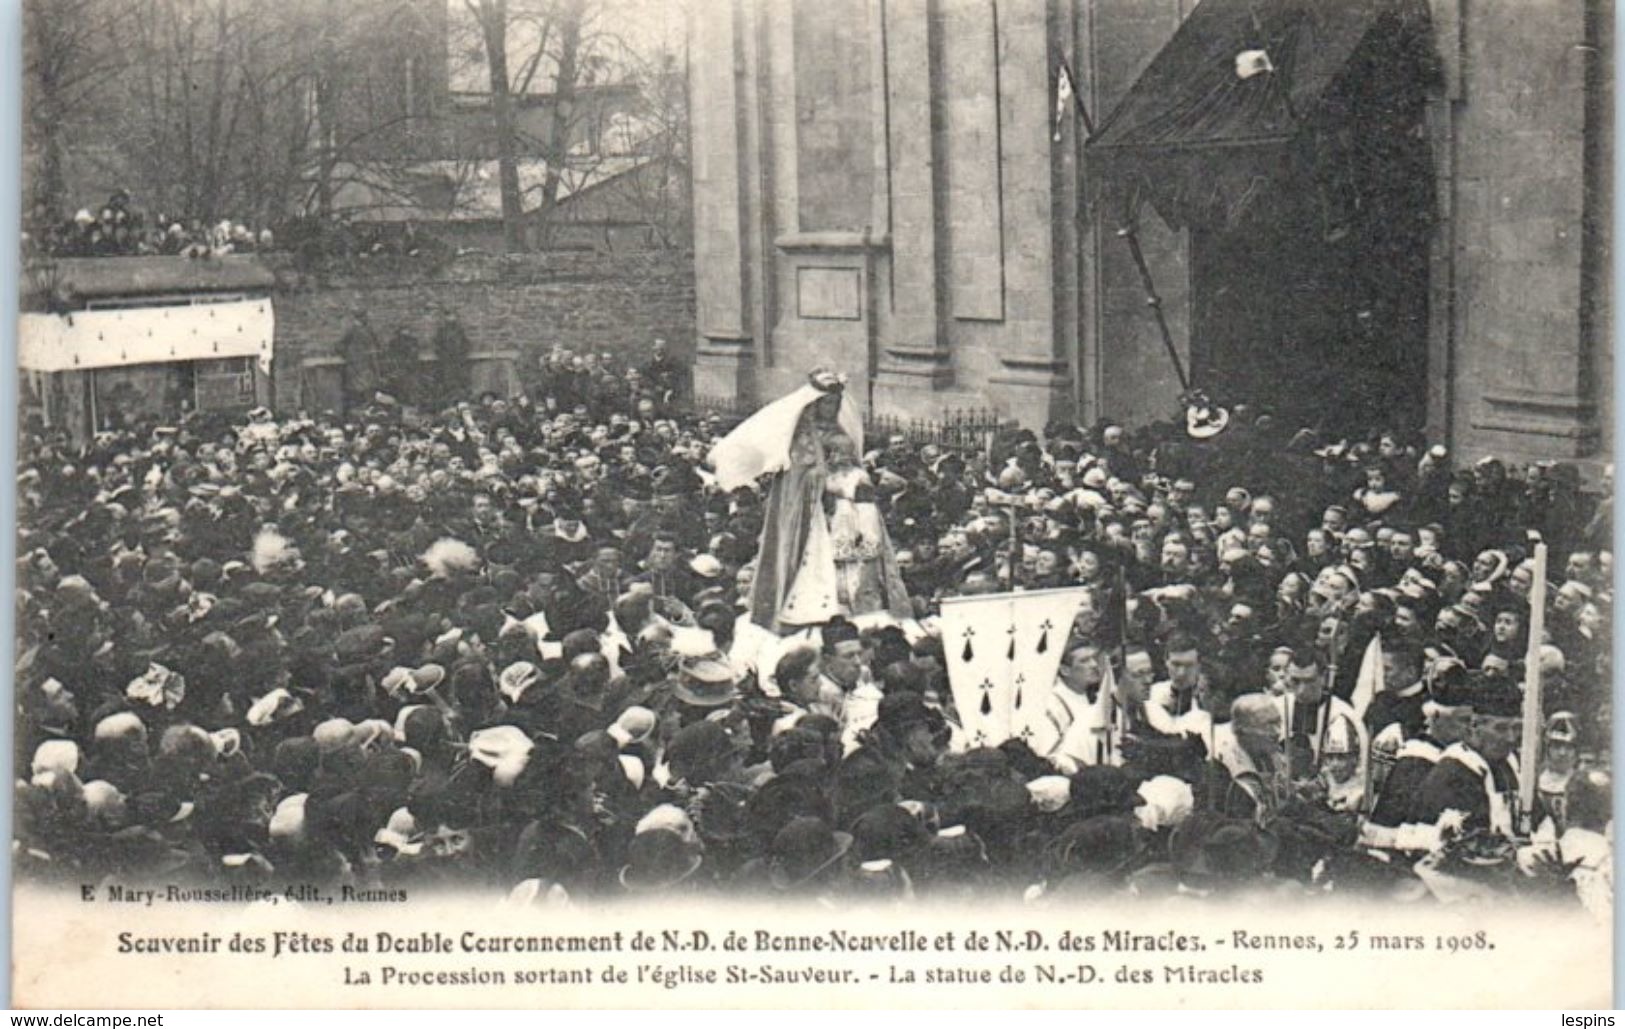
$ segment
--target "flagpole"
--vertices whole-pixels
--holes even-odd
[[[1317,764],[1325,752],[1326,736],[1329,731],[1331,706],[1334,699],[1337,669],[1343,654],[1343,646],[1339,645],[1338,636],[1334,634],[1329,651],[1328,669],[1321,707],[1325,715],[1319,735],[1317,750]]]
[[[1360,812],[1362,817],[1369,817],[1376,803],[1375,776],[1376,763],[1375,734],[1371,733],[1364,744],[1364,769],[1365,777]],[[1381,634],[1374,635],[1361,658],[1361,667],[1357,670],[1356,684],[1350,698],[1351,704],[1357,718],[1363,720],[1368,707],[1375,694],[1373,689],[1373,697],[1367,697],[1364,706],[1358,703],[1361,690],[1361,678],[1365,676],[1367,658],[1373,646],[1377,647],[1379,658],[1375,670],[1380,678],[1381,670]]]
[[[1289,785],[1292,781],[1293,772],[1294,728],[1295,705],[1294,698],[1289,689],[1285,696],[1285,730],[1283,744],[1284,759],[1286,767],[1285,779]]]
[[[1525,661],[1522,738],[1518,773],[1519,829],[1526,836],[1531,832],[1538,768],[1541,727],[1542,675],[1540,659],[1545,625],[1545,606],[1547,587],[1548,547],[1544,542],[1538,542],[1535,547],[1533,578],[1530,594],[1529,638]]]
[[[989,497],[989,506],[1006,510],[1010,523],[1010,551],[1008,559],[1009,591],[1014,592],[1020,588],[1017,578],[1022,546],[1020,535],[1019,515],[1033,510],[1032,506],[1026,499],[1009,496]]]
[[[1127,591],[1126,570],[1119,554],[1116,564],[1116,579],[1111,600],[1113,616],[1116,623],[1119,665],[1126,679],[1127,674],[1126,663],[1128,625],[1127,620]],[[1126,725],[1120,728],[1116,722],[1120,711],[1126,723],[1128,713],[1115,694],[1109,710],[1112,717],[1108,722],[1108,755],[1112,749],[1110,743],[1114,732],[1126,731]],[[1114,676],[1114,692],[1119,687]]]

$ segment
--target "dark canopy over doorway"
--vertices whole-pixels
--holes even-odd
[[[1171,226],[1191,230],[1191,375],[1193,384],[1224,400],[1257,404],[1295,421],[1335,432],[1373,425],[1420,427],[1425,416],[1429,239],[1433,208],[1433,173],[1425,130],[1425,103],[1438,75],[1425,0],[1202,0],[1105,121],[1087,147],[1091,201],[1110,227],[1131,226],[1147,203]],[[1253,67],[1270,66],[1244,77],[1237,68],[1243,54]]]

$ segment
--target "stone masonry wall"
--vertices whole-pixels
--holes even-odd
[[[515,255],[464,255],[434,268],[382,257],[374,266],[327,276],[285,265],[275,268],[280,284],[274,295],[276,356],[274,375],[276,401],[280,407],[298,404],[301,357],[332,353],[358,307],[366,309],[373,328],[386,340],[404,326],[427,345],[436,325],[435,306],[442,303],[455,311],[470,339],[471,351],[518,350],[521,382],[530,379],[540,357],[557,344],[577,351],[611,352],[633,365],[644,363],[654,338],[665,338],[673,354],[686,364],[691,361],[695,319],[692,255],[686,251],[633,253],[555,252]]]

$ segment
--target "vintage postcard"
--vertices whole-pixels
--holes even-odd
[[[546,0],[355,0],[347,5],[176,0],[24,0],[24,172],[17,487],[13,1002],[20,1007],[1213,1007],[1609,1007],[1613,989],[1613,7],[1600,0]]]

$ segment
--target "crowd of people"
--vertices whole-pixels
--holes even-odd
[[[70,218],[54,221],[42,211],[32,212],[23,240],[24,256],[83,257],[161,255],[182,255],[199,258],[236,253],[267,252],[276,249],[276,240],[271,228],[254,229],[245,224],[228,219],[208,225],[196,219],[177,219],[160,212],[152,216],[134,205],[128,191],[115,191],[100,208],[81,207]]]
[[[337,414],[131,427],[78,449],[47,433],[23,440],[20,482],[17,859],[21,874],[74,884],[109,878],[416,891],[448,886],[505,892],[516,905],[716,891],[870,903],[988,895],[1059,904],[1080,896],[1372,896],[1418,902],[1528,894],[1602,910],[1611,902],[1611,481],[1587,494],[1573,466],[1471,463],[1393,432],[1330,441],[1237,407],[1219,432],[1176,424],[1004,430],[973,450],[898,436],[868,440],[862,459],[906,585],[908,609],[775,633],[748,614],[767,482],[722,492],[706,458],[731,421],[673,407],[664,358],[655,390],[606,389],[586,360],[558,353],[531,395],[423,410],[394,402]],[[1050,701],[1059,718],[1053,739],[972,747],[961,729],[937,618],[943,597],[1049,587],[1085,588]],[[1517,766],[1526,659],[1539,660],[1544,714],[1534,810],[1520,809]],[[1544,639],[1530,648],[1531,598],[1544,593]],[[1535,541],[1549,547],[1548,584],[1535,582]]]

